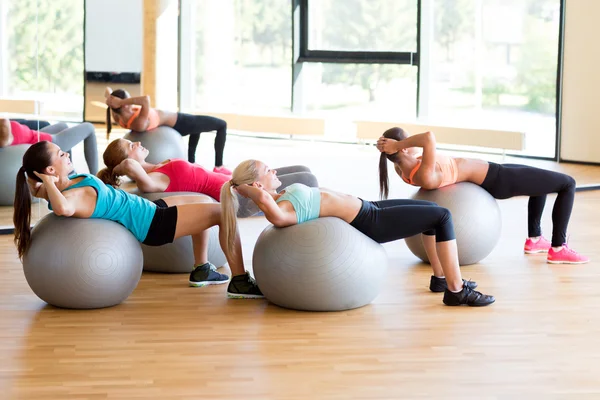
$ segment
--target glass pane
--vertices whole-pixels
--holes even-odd
[[[39,112],[45,116],[65,120],[81,120],[83,116],[83,19],[84,15],[83,2],[76,0],[58,0],[50,2],[34,0],[10,1],[8,24],[9,39],[8,44],[9,75],[7,93],[12,98],[35,99],[41,103]],[[37,57],[32,57],[32,52],[37,50]]]
[[[421,109],[421,116],[435,123],[526,132],[526,147],[524,154],[538,156],[553,157],[555,152],[555,111],[558,38],[560,11],[560,0],[431,0],[431,15],[423,15],[423,21],[433,21],[433,37],[422,53],[423,60],[429,48],[429,72],[422,72],[423,84],[421,94],[426,103]],[[429,91],[424,90],[429,85]]]
[[[12,0],[0,0],[0,97],[3,103],[0,116],[4,131],[13,133],[13,128],[18,129],[19,124],[25,125],[22,131],[33,130],[40,138],[37,131],[40,127],[39,102],[35,94],[39,83],[39,71],[38,67],[39,51],[39,33],[38,14],[39,2],[35,0],[22,1]],[[16,144],[13,138],[13,142],[0,149],[0,160],[4,160],[1,168],[13,178],[8,180],[3,179],[2,184],[4,193],[1,197],[0,204],[0,228],[13,228],[13,204],[15,189],[15,177],[21,165],[20,159],[28,146]],[[31,206],[31,222],[35,223],[40,217],[40,208],[36,203]]]
[[[186,112],[231,111],[246,113],[256,112],[279,113],[288,112],[291,105],[291,54],[292,50],[291,7],[288,1],[276,0],[182,0],[181,77],[181,109]]]
[[[296,90],[302,90],[302,97],[305,102],[302,108],[307,114],[323,116],[331,124],[336,122],[347,123],[360,119],[375,120],[414,120],[416,113],[417,68],[407,65],[375,64],[340,64],[308,63],[303,66],[304,72],[303,85]],[[350,129],[342,128],[337,133],[335,129],[327,130],[337,135],[342,135],[338,139],[356,141],[355,132]]]
[[[417,52],[417,0],[309,0],[309,50],[366,51],[382,51]]]

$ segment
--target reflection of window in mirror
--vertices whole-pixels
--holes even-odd
[[[22,164],[22,155],[31,144],[44,140],[55,141],[56,135],[64,129],[81,123],[83,116],[83,48],[84,2],[74,2],[70,0],[60,0],[49,2],[29,2],[14,0],[0,0],[0,118],[4,119],[19,132],[19,138],[0,151],[5,153],[0,158],[1,167],[6,184],[2,183],[3,188],[10,188],[0,192],[0,228],[12,228],[14,197],[17,173]],[[49,211],[46,202],[33,199],[31,224],[34,224]],[[67,147],[73,147],[74,152],[81,152],[80,161],[86,166],[83,154],[83,145],[66,143]],[[6,157],[9,152],[12,156]]]

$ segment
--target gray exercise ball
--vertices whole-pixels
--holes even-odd
[[[141,142],[142,146],[149,150],[149,154],[145,160],[151,163],[159,163],[168,159],[178,158],[187,160],[187,153],[184,148],[182,137],[178,132],[171,128],[166,126],[160,126],[156,128],[142,133],[131,131],[122,138],[135,142]]]
[[[191,236],[187,236],[176,239],[172,243],[161,246],[147,246],[142,244],[142,249],[144,256],[144,270],[147,271],[167,273],[190,273],[194,265],[194,256]],[[214,226],[209,229],[208,256],[208,261],[218,267],[224,266],[227,262],[225,255],[220,246],[219,237],[219,226]],[[163,192],[159,193],[141,193],[139,195],[152,201],[168,197],[181,195],[186,196],[197,196],[207,202],[213,203],[216,202],[212,197],[198,193],[188,192]]]
[[[13,206],[14,202],[16,185],[16,178],[19,170],[22,165],[23,156],[30,146],[29,144],[22,144],[0,148],[0,186],[3,190],[0,190],[0,206]],[[38,203],[39,199],[32,197],[33,201]]]
[[[387,265],[387,255],[383,247],[339,218],[328,217],[315,219],[301,224],[283,228],[267,227],[260,235],[255,246],[253,256],[253,269],[257,284],[267,299],[278,306],[297,310],[316,311],[339,311],[357,308],[371,303],[379,293],[386,277]]]
[[[26,279],[33,292],[42,300],[57,307],[76,309],[90,309],[114,306],[124,301],[136,287],[142,275],[143,258],[140,243],[125,227],[113,221],[98,219],[84,219],[59,217],[54,214],[48,214],[36,224],[32,232],[31,245],[23,260],[23,266]]]
[[[460,266],[475,264],[489,255],[496,245],[500,236],[502,225],[501,213],[497,202],[489,193],[479,186],[468,182],[464,182],[433,190],[420,190],[413,195],[412,199],[436,202],[440,206],[446,208],[451,212],[456,236],[459,260]],[[406,243],[411,252],[425,262],[429,261],[422,243],[421,234],[406,239]]]

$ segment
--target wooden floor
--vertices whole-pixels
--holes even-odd
[[[452,398],[471,399],[520,398],[600,398],[600,351],[597,345],[600,334],[600,226],[600,192],[578,192],[570,227],[571,247],[593,258],[590,264],[578,266],[546,265],[544,256],[526,256],[521,253],[526,230],[526,198],[500,201],[503,218],[502,238],[494,252],[479,264],[462,269],[465,278],[476,280],[484,292],[496,295],[498,302],[487,308],[443,307],[441,295],[427,292],[430,271],[409,252],[402,241],[384,245],[391,259],[388,282],[373,304],[353,311],[336,313],[312,313],[283,310],[263,300],[227,300],[224,287],[188,288],[186,275],[144,274],[138,287],[124,304],[108,309],[88,311],[68,311],[47,306],[29,290],[10,236],[0,236],[0,399],[347,399]],[[344,147],[336,153],[328,147],[305,156],[324,185],[360,195],[376,198],[376,162],[369,151]],[[253,244],[266,222],[260,217],[241,222],[245,259],[249,270]],[[294,163],[293,152],[303,153],[307,144],[294,144],[298,148],[281,152],[281,160],[262,150],[273,166]],[[550,197],[544,220],[544,231],[550,232],[550,213],[554,199]],[[393,180],[394,195],[406,195],[410,189]],[[231,149],[243,151],[246,141],[233,139]],[[203,152],[212,157],[210,142],[202,140]],[[595,169],[586,179],[599,178]]]

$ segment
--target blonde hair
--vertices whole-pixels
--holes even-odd
[[[232,179],[224,184],[221,189],[220,199],[221,205],[222,224],[220,228],[223,230],[226,240],[226,254],[231,257],[234,253],[234,248],[237,231],[237,213],[239,205],[236,194],[232,192],[232,188],[242,185],[255,183],[259,178],[258,165],[258,160],[246,160],[239,164],[234,170],[232,174]]]
[[[103,160],[106,167],[101,170],[97,173],[98,178],[102,180],[105,183],[114,187],[118,187],[121,184],[119,176],[113,170],[124,160],[128,158],[127,151],[121,143],[121,139],[116,139],[109,144],[103,154]]]

